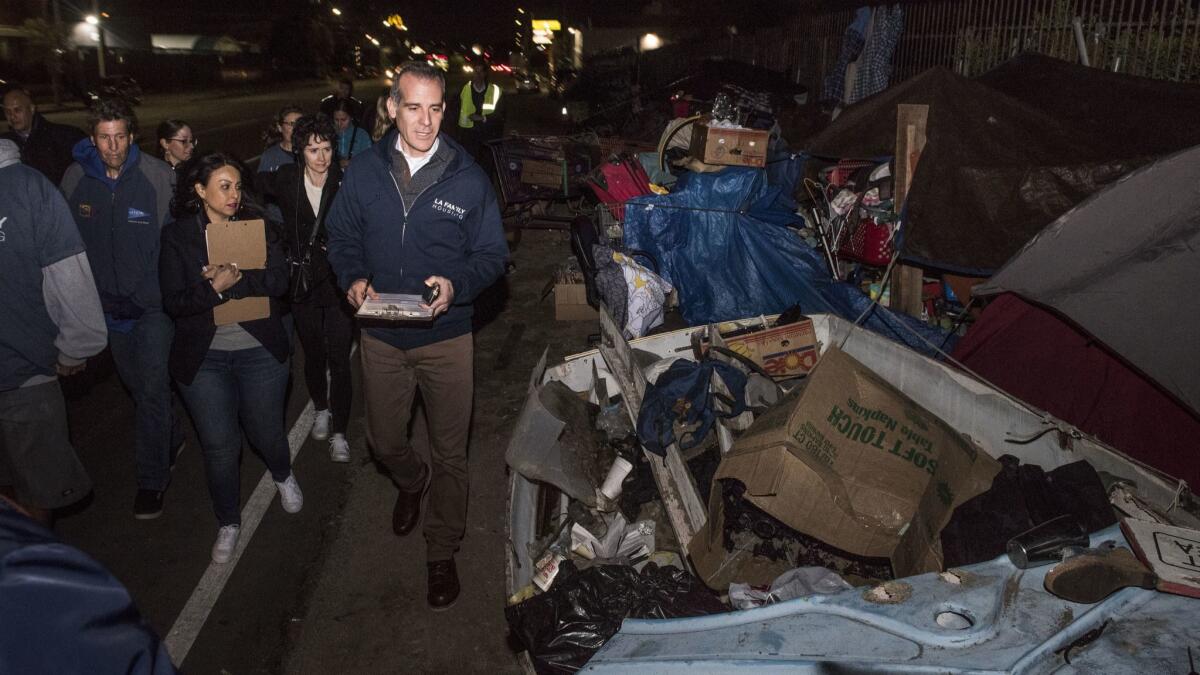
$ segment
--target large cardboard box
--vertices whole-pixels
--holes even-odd
[[[222,223],[210,223],[206,229],[206,241],[210,263],[236,263],[241,270],[265,269],[267,261],[267,250],[264,220],[259,219],[242,221],[232,220]],[[214,307],[214,323],[219,326],[266,318],[270,315],[269,297],[248,297],[237,299],[232,299]]]
[[[703,122],[698,122],[693,132],[690,153],[692,157],[709,164],[757,167],[765,167],[769,138],[769,131],[744,128],[734,128],[712,127]]]
[[[587,303],[585,283],[565,283],[559,282],[554,285],[555,307],[555,319],[561,321],[598,321],[599,317],[598,310],[592,307]]]
[[[795,323],[736,336],[724,338],[728,348],[758,364],[775,379],[784,379],[807,374],[817,363],[819,347],[811,319],[803,318]]]
[[[988,489],[1000,466],[992,457],[862,364],[835,347],[830,347],[812,372],[804,392],[760,417],[724,458],[713,479],[736,478],[746,485],[745,499],[794,529],[853,555],[889,559],[897,578],[941,569],[940,533],[958,505]],[[776,567],[743,558],[732,566],[723,544],[721,490],[713,489],[708,523],[697,535],[689,551],[701,577],[715,589],[733,580],[756,584],[769,583]]]

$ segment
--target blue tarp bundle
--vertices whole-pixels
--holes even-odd
[[[794,211],[791,193],[804,159],[795,155],[769,165],[769,170],[730,167],[716,173],[684,173],[671,194],[639,196],[627,202],[623,241],[628,249],[645,252],[657,261],[660,273],[678,289],[681,312],[690,326],[780,312],[798,303],[804,313],[832,313],[854,322],[872,302],[857,287],[831,279],[821,254],[803,241],[795,229],[787,227],[803,221]],[[862,323],[869,329],[931,356],[935,350],[914,335],[914,331],[933,344],[941,346],[947,335],[916,319],[876,306]]]

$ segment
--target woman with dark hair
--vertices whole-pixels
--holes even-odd
[[[161,122],[157,129],[157,137],[162,158],[173,168],[178,171],[180,166],[192,157],[197,141],[190,127],[186,122],[176,119],[168,119]]]
[[[288,290],[288,269],[284,249],[270,227],[264,228],[267,247],[266,269],[239,269],[235,262],[208,259],[207,232],[209,226],[262,217],[243,191],[244,168],[235,158],[216,151],[191,160],[178,181],[174,205],[176,222],[163,229],[159,270],[164,309],[175,319],[175,332],[168,368],[194,421],[203,452],[210,494],[220,528],[212,552],[212,560],[220,564],[232,559],[240,531],[240,458],[243,431],[262,457],[278,487],[284,511],[297,513],[303,505],[303,496],[291,469],[289,448],[284,426],[284,401],[289,375],[289,345],[276,299]],[[269,297],[268,317],[220,326],[215,323],[214,308],[232,300],[255,297]]]
[[[371,144],[370,132],[360,127],[355,116],[356,106],[350,101],[346,99],[340,99],[333,107],[332,117],[337,133],[335,141],[335,153],[340,166],[343,170],[349,163],[353,156],[369,148]]]
[[[304,113],[300,107],[293,105],[288,105],[281,108],[263,134],[263,138],[266,146],[260,158],[258,169],[259,173],[274,172],[281,166],[294,163],[293,147],[292,140],[295,123]]]
[[[283,166],[275,174],[259,174],[263,192],[281,207],[283,218],[281,232],[288,254],[294,265],[306,264],[311,272],[309,289],[292,289],[291,307],[304,355],[305,380],[317,414],[310,435],[317,440],[329,440],[330,459],[335,462],[350,462],[349,444],[346,439],[352,396],[350,357],[354,324],[351,310],[326,259],[324,219],[340,184],[341,172],[334,160],[332,144],[337,135],[330,120],[322,115],[301,117],[295,127],[293,138],[300,160],[299,164]]]

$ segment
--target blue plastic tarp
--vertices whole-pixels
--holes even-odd
[[[690,326],[780,312],[798,303],[804,313],[833,313],[854,322],[871,306],[871,300],[854,285],[832,280],[821,253],[809,246],[791,226],[803,223],[795,213],[791,194],[804,157],[795,155],[772,164],[771,170],[731,167],[715,173],[684,173],[670,194],[640,196],[627,202],[623,241],[628,249],[646,253],[657,262],[660,274],[678,289],[681,313]],[[865,327],[932,357],[937,347],[947,350],[953,346],[944,333],[916,319],[875,306],[862,322]]]

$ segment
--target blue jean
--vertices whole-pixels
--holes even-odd
[[[119,378],[132,396],[135,408],[134,454],[138,488],[161,491],[166,489],[170,476],[170,457],[172,450],[184,442],[184,431],[173,411],[173,400],[168,369],[168,361],[174,333],[174,323],[162,310],[147,310],[128,333],[109,331],[109,344]]]
[[[262,457],[274,480],[282,483],[291,473],[289,448],[285,430],[285,394],[290,372],[287,362],[280,363],[264,346],[234,351],[209,350],[191,385],[179,384],[179,390],[195,424],[203,452],[209,490],[219,525],[240,525],[240,458],[243,430],[252,445]]]

